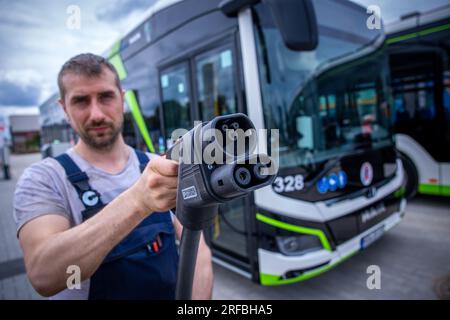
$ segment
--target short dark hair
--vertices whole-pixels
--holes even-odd
[[[112,64],[108,60],[101,56],[90,53],[83,53],[73,57],[66,62],[64,64],[59,72],[58,77],[58,85],[61,99],[64,99],[65,93],[65,89],[63,84],[62,79],[65,74],[70,73],[81,75],[89,77],[97,77],[101,75],[103,71],[102,67],[105,67],[110,70],[114,74],[115,78],[115,82],[119,90],[121,90],[121,86],[118,74],[116,70]]]

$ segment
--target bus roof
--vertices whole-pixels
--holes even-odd
[[[154,4],[147,9],[143,14],[143,18],[136,23],[131,27],[121,36],[119,38],[105,53],[104,56],[108,56],[109,55],[114,51],[114,47],[116,43],[120,41],[128,35],[130,34],[136,29],[143,23],[149,19],[157,13],[177,3],[184,1],[185,0],[157,0]]]
[[[201,16],[217,10],[220,10],[218,6],[221,0],[165,0],[158,2],[147,10],[142,20],[138,23],[127,33],[113,44],[107,52],[102,55],[107,58],[111,58],[120,52],[123,60],[146,46],[164,36],[172,32],[184,24]]]
[[[386,33],[389,35],[400,33],[409,30],[417,28],[427,25],[432,24],[439,21],[447,20],[447,25],[450,17],[450,4],[449,4],[424,12],[412,12],[408,14],[404,15],[398,20],[390,23],[385,26]]]

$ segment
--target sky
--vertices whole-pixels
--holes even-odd
[[[56,81],[57,74],[62,64],[71,57],[82,52],[90,52],[101,54],[107,50],[118,38],[144,18],[144,12],[157,1],[165,0],[78,0],[0,0],[0,113],[36,113],[38,106],[57,90]],[[365,6],[377,4],[381,10],[381,15],[385,22],[396,20],[400,16],[413,11],[426,11],[447,4],[450,0],[352,0]],[[79,29],[68,27],[74,14],[73,5],[79,7],[80,25]]]

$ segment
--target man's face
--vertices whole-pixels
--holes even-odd
[[[123,123],[123,93],[116,87],[114,74],[108,69],[103,66],[101,75],[94,77],[90,77],[69,73],[63,76],[62,80],[65,90],[65,95],[60,101],[68,117],[72,127],[86,144],[97,149],[107,149],[111,147],[120,135]]]

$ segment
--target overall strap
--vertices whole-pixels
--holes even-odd
[[[100,194],[90,186],[89,181],[88,183],[89,178],[86,173],[81,170],[71,158],[68,154],[64,153],[54,158],[64,169],[66,173],[68,179],[74,187],[78,194],[79,198],[87,210],[82,211],[83,221],[89,218],[99,211],[100,209],[104,207]]]
[[[145,168],[149,161],[149,159],[145,152],[143,152],[137,149],[134,149],[135,152],[139,161],[141,174],[143,172]]]

